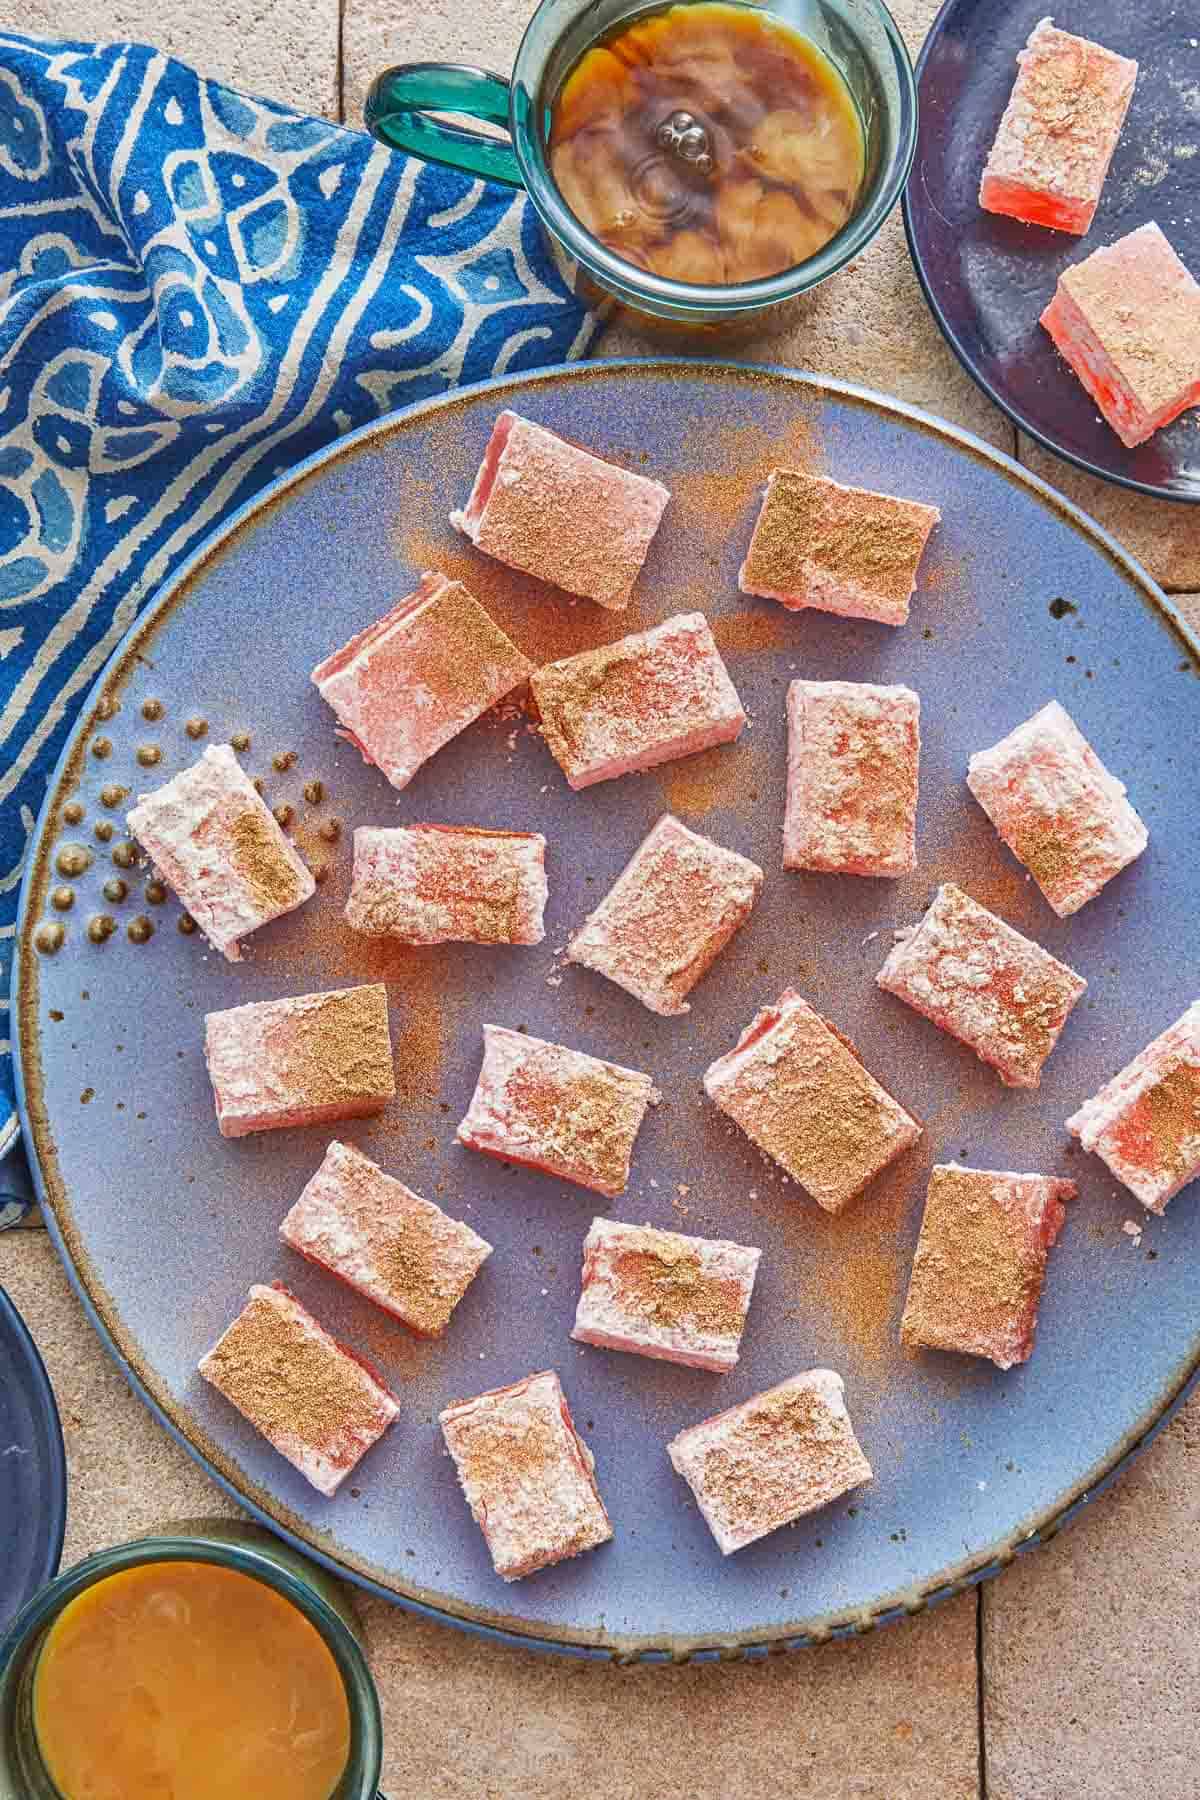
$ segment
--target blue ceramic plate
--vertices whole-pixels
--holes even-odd
[[[968,372],[1015,423],[1051,450],[1103,479],[1167,498],[1200,502],[1200,413],[1192,411],[1133,451],[1122,446],[1037,322],[1062,269],[1152,219],[1158,222],[1188,267],[1200,278],[1200,17],[1174,0],[1138,0],[1134,5],[1066,0],[1052,8],[1055,25],[1094,39],[1140,63],[1134,94],[1091,229],[1084,239],[984,212],[977,203],[980,175],[1015,78],[1017,53],[1048,8],[1044,0],[946,0],[917,62],[920,122],[915,162],[902,204],[912,255],[935,318]]]
[[[66,1476],[64,1446],[56,1403],[42,1360],[20,1315],[4,1290],[0,1287],[0,1635],[33,1594],[56,1572],[62,1548],[66,1505]]]
[[[780,372],[652,361],[577,367],[493,382],[386,419],[278,482],[166,592],[116,657],[55,779],[32,849],[19,932],[23,1113],[60,1243],[98,1325],[140,1388],[211,1469],[262,1515],[341,1570],[457,1621],[586,1651],[668,1654],[792,1642],[917,1607],[1001,1560],[1102,1478],[1179,1394],[1200,1354],[1200,1210],[1187,1194],[1133,1246],[1120,1224],[1138,1209],[1095,1162],[1071,1153],[1062,1120],[1195,996],[1194,800],[1187,778],[1200,695],[1183,632],[1145,576],[1066,504],[986,446],[877,396]],[[573,795],[523,715],[487,718],[440,753],[399,796],[341,740],[307,676],[319,658],[381,612],[431,563],[463,576],[530,655],[543,659],[698,606],[709,613],[753,722],[738,746]],[[226,1141],[217,1133],[200,1044],[207,1009],[381,976],[389,981],[401,1095],[378,1121],[347,1125],[345,1135],[498,1246],[438,1344],[423,1344],[277,1243],[276,1226],[321,1158],[329,1132],[309,1129]],[[631,1184],[611,1214],[762,1245],[765,1253],[740,1367],[723,1378],[570,1343],[581,1246],[597,1197],[472,1155],[453,1136],[476,1081],[483,1020],[502,1021],[652,1071],[666,1097],[641,1130]],[[311,904],[257,935],[244,965],[225,964],[132,872],[128,899],[106,903],[101,885],[119,875],[93,826],[114,817],[105,785],[145,789],[196,757],[184,721],[206,717],[209,742],[250,731],[246,763],[330,875]],[[755,1011],[792,982],[856,1039],[868,1063],[928,1125],[924,1143],[838,1219],[808,1203],[702,1100],[699,1075]],[[467,491],[497,411],[508,404],[606,455],[666,479],[675,494],[629,612],[618,617],[523,580],[478,556],[445,522]],[[932,1158],[1072,1174],[1082,1190],[1051,1268],[1035,1359],[1007,1376],[972,1360],[902,1354],[896,1324]],[[919,872],[895,884],[781,873],[785,683],[794,674],[913,683],[925,704]],[[894,928],[916,920],[937,881],[952,877],[1085,972],[1092,984],[1036,1093],[1009,1092],[968,1053],[872,985]],[[402,1419],[335,1499],[322,1500],[195,1376],[195,1361],[240,1307],[249,1282],[282,1276],[335,1332],[379,1363],[402,1399]],[[509,1587],[494,1577],[434,1425],[444,1403],[547,1366],[558,1367],[616,1525],[613,1545]],[[839,1368],[877,1480],[848,1501],[723,1561],[663,1450],[677,1429],[816,1363]],[[540,828],[550,840],[548,938],[537,950],[379,948],[343,928],[352,825],[417,819]],[[735,585],[763,478],[781,457],[943,507],[909,628],[896,631],[741,598]],[[1149,852],[1074,919],[1059,922],[999,843],[962,781],[969,750],[990,743],[1056,693],[1129,785],[1153,832]],[[678,1019],[664,1020],[556,952],[666,806],[768,869],[762,902]],[[47,910],[65,844],[95,851],[68,915]],[[52,957],[30,947],[40,922],[66,916],[67,943]],[[120,925],[101,947],[83,929],[99,911]],[[138,916],[154,923],[149,943],[125,935]],[[335,846],[319,834],[334,813],[345,825]]]

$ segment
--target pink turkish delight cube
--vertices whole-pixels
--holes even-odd
[[[242,769],[230,745],[209,746],[198,761],[149,794],[142,795],[128,814],[128,826],[211,944],[230,961],[241,960],[240,938],[304,903],[316,890],[313,876]]]
[[[900,1330],[903,1344],[984,1357],[1004,1370],[1027,1360],[1032,1351],[1048,1252],[1057,1239],[1065,1218],[1065,1203],[1077,1198],[1074,1183],[1042,1175],[979,1170],[948,1164],[933,1167]]]
[[[1060,30],[1047,17],[1038,23],[1017,58],[1018,74],[983,173],[979,198],[982,209],[1082,236],[1090,228],[1127,112],[1138,71],[1137,63],[1085,38]]]
[[[483,1154],[555,1175],[613,1198],[627,1185],[633,1146],[648,1106],[657,1098],[650,1076],[575,1050],[503,1027],[484,1024],[484,1056],[475,1092],[457,1134],[462,1143]]]
[[[1081,976],[948,882],[941,886],[921,922],[896,943],[876,977],[877,983],[972,1049],[983,1062],[995,1068],[1005,1086],[1038,1087],[1042,1068],[1055,1045],[1068,1016],[1088,985]]]
[[[281,1283],[251,1286],[245,1308],[199,1363],[199,1372],[318,1491],[329,1498],[398,1416],[399,1405],[374,1368],[331,1336]]]
[[[796,1375],[740,1404],[680,1432],[666,1448],[676,1472],[686,1481],[723,1555],[731,1554],[871,1480],[873,1472],[857,1440],[845,1405],[843,1378],[829,1369],[814,1369]]]
[[[789,684],[787,702],[788,730],[787,794],[783,838],[783,867],[893,879],[914,870],[919,754],[920,699],[909,687],[798,680]]]
[[[557,1373],[543,1370],[506,1387],[454,1403],[440,1414],[439,1422],[465,1498],[484,1537],[497,1574],[509,1582],[608,1542],[614,1534],[596,1483],[593,1456],[576,1430]]]
[[[454,1310],[493,1248],[467,1225],[453,1219],[383,1170],[354,1147],[334,1140],[328,1147],[324,1160],[280,1225],[282,1242],[336,1276],[425,1338],[443,1334]]]
[[[572,1336],[580,1342],[717,1372],[736,1366],[761,1251],[729,1241],[700,1238],[596,1217],[584,1243],[582,1284]]]
[[[1126,787],[1107,770],[1062,705],[1053,700],[994,746],[969,757],[967,784],[1012,852],[1032,874],[1052,908],[1061,917],[1069,916],[1100,892],[1106,882],[1141,854],[1149,840],[1145,825],[1126,797]]]
[[[392,828],[361,827],[355,830],[352,884],[344,916],[352,929],[365,935],[391,937],[412,945],[434,945],[452,941],[488,944],[537,945],[544,937],[543,913],[547,897],[544,837],[539,833],[427,824]]]
[[[462,584],[436,572],[425,572],[417,589],[313,670],[311,679],[337,716],[344,736],[399,789],[405,787],[425,761],[529,677],[532,665]]]
[[[569,443],[543,427],[505,409],[497,419],[466,507],[450,514],[450,522],[486,554],[507,565],[613,610],[626,607],[671,493],[658,481],[623,469]]]
[[[689,1012],[687,996],[749,915],[762,886],[763,874],[758,865],[698,834],[667,813],[655,824],[607,895],[570,940],[567,959],[593,969],[625,989],[655,1013],[667,1016]]]
[[[256,1131],[320,1124],[379,1113],[395,1095],[386,988],[380,983],[263,1002],[254,1002],[206,1015],[205,1052],[221,1135],[234,1138]]]
[[[1200,1003],[1197,999],[1177,1021],[1155,1039],[1067,1120],[1067,1126],[1087,1150],[1100,1156],[1112,1172],[1150,1212],[1161,1214],[1174,1196],[1200,1174]]]
[[[704,1086],[709,1098],[826,1210],[839,1213],[872,1179],[921,1136],[921,1126],[865,1068],[850,1042],[790,988],[773,1005],[760,1010],[733,1050],[714,1061],[705,1072]]]
[[[541,714],[543,736],[574,790],[733,741],[746,723],[744,712],[703,613],[679,614],[648,630],[542,667],[531,678],[531,687]]]
[[[1156,223],[1150,222],[1060,273],[1056,293],[1041,315],[1041,324],[1123,444],[1134,448],[1190,407],[1200,404],[1200,287]]]
[[[741,592],[774,599],[789,609],[814,609],[899,627],[906,622],[918,568],[928,537],[941,516],[936,506],[853,487],[794,469],[778,468],[771,473],[746,557],[738,574]]]

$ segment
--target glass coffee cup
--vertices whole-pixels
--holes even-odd
[[[39,1664],[58,1622],[77,1601],[105,1583],[172,1564],[201,1565],[263,1584],[313,1629],[331,1660],[345,1698],[347,1729],[345,1761],[327,1800],[377,1800],[382,1756],[382,1726],[378,1696],[358,1636],[358,1625],[339,1583],[263,1528],[236,1520],[217,1519],[173,1525],[171,1535],[149,1537],[95,1554],[55,1578],[30,1601],[0,1641],[0,1794],[22,1796],[24,1800],[62,1800],[62,1792],[51,1775],[38,1733],[37,1702]]]
[[[911,65],[897,26],[881,0],[739,0],[713,7],[708,0],[681,0],[677,6],[630,4],[630,0],[541,0],[518,49],[511,80],[479,69],[444,63],[411,63],[386,70],[374,82],[366,106],[367,125],[380,140],[431,161],[527,191],[546,231],[576,266],[575,286],[593,300],[597,293],[659,318],[709,326],[760,316],[816,286],[861,252],[877,233],[904,187],[915,149],[917,102]],[[686,267],[687,280],[635,238],[638,226],[664,193],[708,211],[736,198],[734,176],[761,203],[786,211],[789,197],[774,184],[778,169],[747,167],[746,156],[763,156],[752,126],[740,137],[736,115],[747,94],[721,93],[719,71],[713,89],[704,81],[661,82],[657,111],[641,85],[639,110],[623,122],[645,139],[633,158],[639,173],[629,211],[634,237],[588,226],[555,175],[562,96],[582,75],[588,53],[613,44],[620,53],[655,21],[670,35],[671,18],[705,11],[732,15],[800,37],[849,99],[861,131],[861,175],[844,219],[819,246],[787,266],[746,278],[733,259]],[[448,113],[505,130],[504,138],[444,119]],[[725,61],[733,83],[741,83],[736,56]],[[772,115],[767,126],[796,117],[794,109]],[[748,221],[744,237],[758,230],[757,217]],[[765,179],[747,186],[746,173]]]

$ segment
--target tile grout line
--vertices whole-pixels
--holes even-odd
[[[977,1800],[989,1800],[987,1749],[984,1650],[984,1630],[985,1582],[979,1582],[976,1587],[977,1612],[976,1619],[976,1696],[977,1718]]]

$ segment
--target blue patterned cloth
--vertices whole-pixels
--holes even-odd
[[[0,996],[6,998],[22,862],[48,777],[88,689],[139,609],[188,552],[229,513],[297,459],[389,409],[494,374],[563,361],[588,349],[596,324],[563,283],[525,196],[407,159],[359,134],[235,92],[142,45],[48,42],[0,32]],[[0,1152],[16,1133],[8,1034],[0,1024]]]

